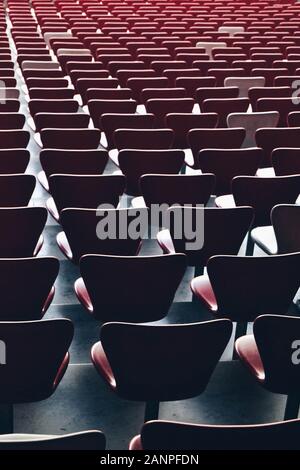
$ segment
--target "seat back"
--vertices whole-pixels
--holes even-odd
[[[218,120],[218,113],[200,113],[202,114],[185,113],[180,111],[180,113],[168,113],[165,117],[165,122],[166,126],[174,131],[175,135],[175,139],[173,145],[174,148],[180,148],[184,149],[189,147],[188,140],[187,140],[189,131],[193,129],[200,128],[212,128],[216,127]]]
[[[116,146],[119,150],[126,149],[138,149],[151,150],[168,149],[172,146],[174,139],[174,131],[171,129],[162,128],[164,129],[138,129],[122,128],[124,129],[119,129],[114,132],[114,138]]]
[[[294,204],[300,192],[300,175],[294,175],[290,176],[274,177],[242,176],[235,177],[232,181],[232,193],[237,206],[245,206],[245,205],[253,207],[255,214],[255,218],[254,225],[270,225],[270,214],[273,207],[279,204]]]
[[[44,149],[69,149],[82,150],[97,149],[99,145],[100,141],[101,133],[98,129],[78,128],[70,128],[66,129],[56,128],[45,128],[41,130],[41,138],[42,144]]]
[[[40,154],[40,159],[41,165],[48,178],[52,174],[74,174],[85,175],[102,174],[108,161],[108,155],[106,150],[81,150],[43,149]]]
[[[82,257],[80,263],[80,270],[93,305],[93,314],[99,321],[127,321],[141,323],[158,320],[166,316],[174,298],[176,291],[185,272],[186,264],[185,254],[174,254],[172,255],[150,256],[117,256],[87,255]],[[118,275],[118,281],[116,287],[116,271]],[[151,285],[151,293],[148,289]]]
[[[300,206],[291,204],[282,204],[274,207],[271,212],[271,218],[277,242],[278,250],[278,254],[285,253],[290,253],[300,251],[299,235],[300,233]]]
[[[198,154],[200,150],[205,149],[210,149],[214,148],[223,149],[238,149],[242,146],[246,133],[245,128],[232,128],[230,129],[226,128],[222,129],[220,128],[216,129],[196,128],[198,129],[193,129],[188,132],[188,141],[193,154],[195,164],[198,160]]]
[[[0,233],[0,258],[16,258],[29,257],[33,256],[38,242],[46,222],[47,216],[47,210],[43,207],[17,207],[12,208],[0,208],[0,221],[2,229]]]
[[[279,115],[278,111],[268,111],[270,112],[234,113],[230,113],[227,117],[227,126],[230,128],[234,128],[240,126],[244,128],[246,132],[246,136],[243,143],[243,147],[256,147],[255,134],[258,129],[267,127],[268,128],[276,127],[279,121]]]
[[[181,150],[126,150],[124,149],[119,151],[119,165],[122,172],[126,177],[126,194],[137,195],[141,194],[139,184],[139,178],[143,175],[149,173],[175,174],[179,173],[184,163],[184,152]]]
[[[207,204],[215,186],[215,178],[213,174],[190,175],[175,175],[170,174],[166,175],[162,174],[143,174],[140,179],[140,188],[147,207],[149,207],[153,204],[182,205],[188,204],[193,205],[201,204],[205,205]]]
[[[103,114],[100,118],[100,128],[104,131],[106,138],[108,146],[110,149],[115,147],[114,136],[114,132],[118,129],[126,128],[135,129],[152,129],[155,125],[155,116],[152,114],[123,114],[109,113],[107,114]]]
[[[118,210],[110,209],[105,210],[95,209],[66,208],[62,210],[60,219],[72,252],[74,262],[78,262],[81,256],[87,254],[104,254],[126,256],[133,256],[137,254],[141,243],[141,237],[133,238],[128,235],[128,227],[131,221],[136,218],[136,213],[132,214],[129,209],[122,209]],[[122,216],[123,214],[126,224],[121,228],[126,230],[125,236],[119,236],[120,231],[119,226],[124,223]],[[109,231],[105,230],[106,224],[109,224]]]
[[[165,421],[151,421],[144,424],[142,429],[140,438],[137,442],[143,450],[192,450],[196,449],[201,450],[270,450],[299,449],[298,435],[300,426],[300,420],[292,420],[275,423],[251,425],[216,425],[194,424]],[[131,450],[136,450],[133,440]]]
[[[263,166],[267,167],[271,165],[271,160],[272,150],[283,147],[287,148],[287,143],[290,148],[299,148],[300,131],[300,127],[294,127],[292,128],[269,128],[259,129],[256,131],[255,138],[257,146],[262,148],[264,151],[264,157]]]
[[[74,328],[72,322],[66,319],[55,319],[51,320],[18,322],[0,322],[0,333],[2,349],[3,354],[3,345],[5,345],[6,358],[2,357],[4,364],[0,370],[0,376],[2,385],[0,393],[0,399],[1,403],[17,403],[30,402],[42,400],[51,396],[55,389],[55,380],[72,340]]]
[[[43,309],[48,296],[58,274],[59,268],[59,262],[56,258],[50,257],[40,257],[38,258],[30,258],[0,259],[1,286],[0,305],[0,317],[1,321],[25,321],[42,319],[43,314]]]
[[[226,314],[233,321],[243,321],[248,322],[253,321],[257,316],[267,312],[274,313],[287,313],[300,284],[299,264],[300,253],[259,257],[245,257],[220,255],[212,257],[207,263],[207,270],[217,302],[219,315]]]
[[[249,175],[254,176],[256,173],[263,157],[263,151],[258,148],[250,148],[246,149],[230,149],[225,150],[217,149],[204,149],[199,152],[198,157],[198,167],[205,173],[213,173],[216,178],[215,194],[218,195],[226,194],[231,191],[231,184],[233,177],[241,175]]]
[[[237,254],[244,239],[252,223],[253,217],[253,209],[249,207],[243,207],[230,209],[208,208],[171,207],[168,211],[170,216],[166,221],[165,226],[169,228],[176,253],[186,253],[189,265],[202,267],[205,266],[209,258],[216,254]],[[220,237],[220,233],[226,233],[226,236]]]
[[[27,206],[30,200],[36,184],[35,176],[26,174],[15,174],[13,175],[0,175],[0,207],[18,207]]]
[[[17,434],[7,435],[2,435],[0,442],[0,450],[28,451],[41,450],[53,451],[60,450],[95,450],[97,451],[105,449],[105,442],[106,442],[104,434],[100,431],[83,431],[83,432],[65,435],[53,436]]]
[[[272,161],[275,173],[278,176],[285,176],[295,174],[300,174],[300,148],[287,148],[281,147],[283,148],[278,148],[273,150],[271,156],[272,154]]]
[[[124,175],[80,175],[52,174],[49,179],[49,189],[59,212],[66,208],[91,208],[95,209],[100,205],[105,203],[117,207],[120,198],[124,191],[126,179]]]
[[[281,393],[286,394],[298,392],[300,388],[300,377],[298,364],[299,362],[298,358],[300,326],[299,318],[295,317],[279,315],[264,315],[256,319],[253,328],[255,339],[263,364],[265,372],[265,377],[264,386],[269,390],[275,393]]]
[[[116,380],[117,394],[126,399],[145,401],[151,400],[168,401],[190,398],[200,394],[204,391],[217,364],[229,340],[232,330],[232,324],[228,319],[206,322],[177,325],[166,325],[160,326],[138,325],[127,323],[107,323],[101,327],[101,341]],[[205,361],[198,360],[205,355]]]

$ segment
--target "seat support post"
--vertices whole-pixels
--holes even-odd
[[[0,404],[0,434],[4,434],[13,433],[14,429],[14,420],[13,405],[11,404]]]
[[[287,397],[286,405],[285,409],[284,420],[297,419],[298,417],[300,401],[300,395],[298,391],[294,392],[296,393],[290,393]]]
[[[145,409],[144,422],[146,422],[152,420],[157,420],[159,416],[159,405],[160,405],[159,401],[153,400],[151,401],[147,401],[146,404]]]

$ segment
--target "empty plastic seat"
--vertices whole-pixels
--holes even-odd
[[[122,149],[119,153],[118,158],[119,165],[122,172],[126,177],[126,193],[133,195],[140,195],[139,179],[141,175],[148,173],[161,173],[166,174],[179,173],[184,162],[184,152],[180,150],[133,150]]]
[[[243,336],[237,340],[235,346],[237,354],[260,385],[272,392],[287,395],[284,419],[289,420],[298,417],[299,405],[299,378],[297,366],[297,351],[298,345],[294,340],[298,337],[299,323],[299,318],[295,317],[278,315],[264,315],[256,319],[253,326],[253,335]],[[290,257],[294,257],[297,255],[285,255]],[[289,421],[292,423],[298,421]],[[286,442],[284,438],[282,442]],[[294,360],[294,353],[296,357]]]
[[[281,147],[283,148],[278,148],[273,150],[271,156],[274,169],[276,176],[284,176],[296,174],[300,174],[300,148],[291,148],[287,147],[287,148]]]
[[[90,120],[90,116],[84,113],[58,113],[60,114],[52,113],[37,113],[34,119],[37,133],[43,129],[48,128],[57,128],[62,129],[79,128],[88,128]]]
[[[43,243],[43,238],[41,235],[47,219],[47,210],[43,207],[17,207],[13,208],[0,208],[0,219],[3,229],[1,232],[0,241],[0,258],[18,258],[35,256],[41,248]],[[16,227],[18,227],[18,232],[16,235]]]
[[[227,126],[230,128],[235,128],[241,126],[245,129],[246,133],[245,139],[243,143],[243,147],[256,147],[255,134],[258,129],[268,127],[266,128],[276,127],[278,123],[279,119],[279,115],[278,111],[270,111],[268,112],[263,112],[241,113],[232,113],[227,116]]]
[[[180,148],[184,149],[190,147],[187,139],[189,131],[193,129],[200,128],[213,128],[217,126],[218,120],[218,115],[215,113],[203,113],[199,114],[185,113],[182,112],[178,113],[168,113],[165,117],[165,122],[166,126],[174,131],[175,135],[175,139],[173,144],[174,148]]]
[[[129,449],[134,451],[139,450],[188,450],[192,451],[195,449],[207,451],[208,450],[260,450],[270,450],[299,449],[298,436],[300,424],[300,420],[291,420],[293,421],[250,425],[223,425],[195,424],[166,421],[152,421],[144,424],[142,428],[141,433],[133,438],[130,443]]]
[[[157,234],[157,239],[160,246],[165,253],[186,253],[189,266],[195,266],[198,274],[202,274],[209,258],[217,254],[227,254],[236,255],[253,221],[253,209],[250,207],[241,207],[232,209],[204,208],[199,207],[195,208],[178,206],[169,209],[170,216],[167,222],[169,226],[166,230],[162,230]],[[178,229],[184,227],[184,220],[188,220],[189,225],[192,221],[194,230],[192,236],[187,237],[186,232]],[[226,233],[226,237],[220,237],[220,233]],[[176,227],[175,222],[182,221]]]
[[[132,90],[128,88],[89,88],[86,93],[86,99],[87,101],[92,100],[128,100],[133,98]]]
[[[49,190],[52,197],[47,200],[47,207],[51,215],[58,221],[60,212],[64,209],[69,207],[76,208],[88,208],[95,209],[102,204],[107,204],[115,207],[119,204],[119,200],[125,189],[125,177],[122,175],[76,175],[54,174],[49,177]]]
[[[242,113],[247,111],[249,104],[248,98],[214,98],[212,99],[205,99],[201,105],[201,110],[208,113],[211,112],[217,113],[219,118],[218,121],[218,126],[222,128],[227,126],[227,118],[228,114],[237,112]]]
[[[231,181],[235,176],[246,175],[255,175],[262,160],[263,156],[263,151],[258,148],[250,148],[246,149],[232,149],[228,150],[216,149],[204,149],[199,152],[198,157],[198,167],[205,173],[213,173],[216,177],[215,195],[227,194],[231,189]]]
[[[98,129],[76,128],[71,129],[51,128],[45,128],[41,130],[41,141],[44,148],[51,149],[57,149],[55,148],[64,149],[73,149],[80,150],[97,149],[100,142],[101,133]]]
[[[2,340],[8,353],[8,361],[5,356],[5,367],[1,369],[1,373],[3,384],[1,388],[0,401],[2,405],[6,405],[10,415],[10,421],[7,432],[13,432],[13,404],[31,402],[43,400],[51,396],[55,391],[68,367],[69,357],[68,349],[72,340],[74,330],[72,322],[66,319],[55,319],[51,320],[26,322],[1,322],[0,327]],[[22,361],[20,361],[20,351],[22,351]]]
[[[114,132],[114,138],[116,146],[119,150],[124,149],[146,149],[150,150],[167,149],[171,148],[174,140],[174,131],[170,129],[130,129],[122,128],[124,129],[119,129]]]
[[[186,90],[183,88],[168,88],[164,87],[166,88],[147,88],[141,91],[141,100],[145,105],[148,100],[157,99],[155,100],[162,99],[179,99],[186,98]]]
[[[0,112],[0,129],[3,130],[5,129],[10,130],[22,129],[24,127],[25,121],[25,115],[20,113],[14,112]],[[1,105],[0,108],[1,110]]]
[[[133,215],[129,209],[85,209],[67,208],[61,211],[60,220],[64,231],[57,234],[57,243],[64,255],[75,263],[78,263],[81,257],[86,254],[104,254],[126,256],[135,256],[139,250],[141,243],[141,237],[133,239],[128,235],[128,227],[130,223],[136,216],[136,210]],[[122,213],[120,216],[119,211],[122,211],[126,219],[127,229],[125,237],[118,237],[118,216],[123,222]],[[110,234],[106,231],[102,233],[101,228],[101,221],[107,222],[110,213],[114,219],[113,228],[113,233]],[[141,213],[144,210],[140,209]]]
[[[227,77],[224,82],[224,86],[227,87],[236,87],[236,85],[239,89],[239,93],[238,97],[241,98],[248,98],[248,92],[250,88],[259,87],[264,87],[265,82],[265,78],[263,77]]]
[[[143,89],[150,88],[160,88],[167,87],[169,86],[169,82],[167,78],[168,77],[161,77],[157,76],[155,77],[137,77],[128,79],[127,84],[128,87],[132,90],[133,94],[135,100],[139,103],[141,102],[141,98],[140,95]]]
[[[207,274],[194,278],[191,283],[191,287],[195,296],[201,300],[216,317],[222,317],[225,313],[233,321],[237,321],[240,325],[238,335],[246,331],[246,322],[253,321],[259,315],[266,311],[272,313],[287,312],[299,287],[299,274],[297,269],[300,253],[285,255],[275,255],[271,257],[248,257],[221,255],[210,258],[207,265]],[[249,297],[249,291],[254,294]]]
[[[136,108],[137,104],[135,100],[89,100],[88,105],[89,113],[93,121],[95,127],[99,127],[101,123],[100,119],[103,114],[114,113],[121,114],[119,113],[133,114],[136,112]]]
[[[232,128],[216,129],[196,128],[198,129],[193,129],[188,132],[188,140],[193,156],[193,161],[187,160],[186,159],[186,163],[193,168],[198,168],[198,154],[200,150],[205,149],[213,148],[226,149],[238,149],[242,146],[246,133],[245,128]]]
[[[175,81],[175,86],[184,88],[186,91],[187,96],[194,98],[195,98],[196,91],[198,88],[213,87],[215,86],[216,82],[216,81],[215,77],[209,77],[205,76],[207,77],[178,77]]]
[[[162,99],[150,99],[146,101],[145,105],[147,112],[154,114],[156,118],[157,126],[164,126],[164,120],[165,116],[169,113],[177,113],[181,112],[186,113],[191,113],[193,109],[194,105],[194,100],[191,98],[173,98],[167,99],[160,98]]]
[[[287,117],[288,126],[293,127],[300,127],[300,112],[298,111],[292,111],[294,112],[290,112]]]
[[[20,207],[27,206],[30,200],[36,184],[35,176],[26,174],[5,175],[1,174],[0,177],[0,207]]]
[[[51,149],[43,149],[40,154],[40,160],[43,171],[38,174],[39,181],[48,192],[49,188],[48,179],[51,174],[68,174],[91,175],[102,174],[108,161],[108,153],[104,150],[73,150]]]
[[[277,68],[273,67],[271,68],[257,68],[252,70],[252,74],[255,76],[261,76],[265,78],[265,84],[267,87],[271,87],[274,85],[274,81],[276,77],[290,74],[287,68]]]
[[[0,259],[0,271],[2,274],[0,303],[1,307],[1,321],[29,321],[41,319],[47,310],[52,301],[55,292],[54,285],[59,269],[59,262],[56,258],[50,257],[44,257],[40,258],[24,258]]]
[[[280,116],[278,124],[279,127],[286,127],[288,124],[288,114],[291,112],[300,110],[300,102],[295,101],[295,99],[291,97],[288,98],[282,97],[278,98],[262,98],[257,101],[257,110],[262,112],[267,111],[278,111]]]
[[[25,130],[21,130],[10,129],[6,130],[0,130],[0,149],[25,149],[27,146],[29,142],[30,136],[29,132]]]
[[[262,250],[271,255],[276,254],[290,253],[299,251],[300,247],[299,238],[300,227],[299,223],[300,217],[300,206],[293,204],[279,204],[281,205],[274,206],[271,212],[271,219],[272,225],[264,227],[256,227],[251,232],[252,239]]]
[[[80,270],[82,278],[77,279],[74,286],[77,297],[90,314],[96,319],[102,321],[128,321],[140,323],[158,320],[166,316],[171,305],[176,291],[185,272],[186,266],[185,256],[181,254],[172,255],[128,257],[95,255],[87,255],[82,257],[80,261]],[[115,295],[115,275],[116,271],[121,282],[118,291],[118,296]],[[149,285],[151,285],[151,296],[149,296]],[[135,285],[134,291],[130,286]]]
[[[232,196],[221,196],[216,199],[216,205],[220,207],[230,207],[247,205],[253,207],[255,212],[254,226],[266,225],[270,225],[270,214],[273,207],[278,204],[294,204],[300,192],[300,175],[290,175],[292,176],[272,177],[244,176],[235,177],[232,181]]]
[[[142,401],[146,402],[145,421],[158,418],[160,401],[169,401],[190,398],[203,392],[228,342],[232,332],[232,323],[226,319],[217,321],[177,325],[166,325],[160,326],[138,325],[130,323],[107,323],[101,327],[100,341],[93,345],[91,353],[92,360],[97,370],[105,381],[117,395],[125,399]],[[141,360],[145,366],[139,370],[138,377],[136,371]],[[198,360],[205,354],[205,362]],[[179,375],[178,368],[182,371]]]
[[[291,89],[287,86],[278,86],[274,87],[270,86],[272,87],[254,87],[249,89],[249,98],[251,105],[253,111],[257,111],[257,103],[259,99],[266,98],[270,98],[287,97],[291,96]]]
[[[28,150],[22,149],[2,149],[0,152],[0,174],[13,174],[24,173],[26,169],[30,159],[30,154]]]
[[[92,450],[97,451],[105,449],[105,443],[106,443],[104,434],[100,431],[93,430],[95,431],[84,431],[79,433],[75,433],[62,435],[51,435],[29,434],[2,434],[0,442],[0,449],[10,451],[54,451],[61,450],[66,451],[77,450],[88,451]]]
[[[202,112],[202,106],[204,101],[208,99],[216,99],[233,98],[237,98],[239,93],[239,91],[238,87],[205,87],[201,88],[197,88],[195,95],[195,100],[199,105]]]
[[[114,139],[114,132],[118,129],[126,128],[135,129],[150,129],[155,127],[155,116],[152,114],[122,114],[113,113],[109,114],[103,114],[100,119],[101,120],[100,127],[104,132],[107,142],[107,147],[112,148],[116,147]]]
[[[150,208],[152,204],[167,204],[169,207],[175,204],[180,205],[186,205],[184,204],[194,205],[201,204],[206,205],[208,202],[210,197],[214,190],[215,184],[215,176],[211,174],[191,175],[157,174],[143,174],[140,179],[140,189],[146,206]]]
[[[299,147],[300,128],[296,127],[291,128],[266,128],[257,130],[255,136],[256,142],[258,147],[261,147],[264,151],[264,160],[262,166],[267,167],[272,165],[271,160],[271,155],[273,150],[282,147],[287,147],[287,143],[290,148],[295,148]]]

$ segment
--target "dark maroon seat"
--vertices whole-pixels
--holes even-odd
[[[298,369],[298,341],[294,339],[299,337],[299,318],[295,317],[278,315],[263,315],[256,319],[253,326],[253,335],[242,336],[236,342],[235,346],[237,354],[258,383],[271,392],[287,395],[287,399],[284,419],[287,420],[297,418],[299,409],[299,393],[300,383]]]
[[[114,136],[114,132],[118,129],[126,128],[135,129],[152,129],[155,125],[155,116],[152,114],[121,114],[111,113],[109,114],[103,114],[100,119],[100,126],[104,133],[107,141],[108,147],[110,149],[115,147]]]
[[[297,419],[286,422],[282,422],[248,425],[219,425],[197,424],[167,421],[151,421],[144,424],[140,435],[135,436],[131,441],[128,449],[132,451],[144,450],[165,451],[179,450],[188,451],[201,450],[205,451],[210,450],[216,451],[221,450],[225,451],[250,450],[299,450],[299,439],[298,439],[300,424],[300,420]]]
[[[140,179],[140,187],[146,206],[149,207],[153,204],[166,204],[170,206],[175,204],[180,205],[188,204],[193,205],[201,204],[206,205],[214,189],[215,183],[215,177],[211,174],[192,175],[152,174],[143,174]]]
[[[186,253],[189,266],[195,266],[198,273],[201,273],[209,258],[214,255],[219,254],[237,254],[246,235],[252,223],[253,217],[253,209],[249,207],[243,207],[222,210],[215,208],[206,208],[174,207],[169,209],[170,215],[166,225],[169,230],[163,230],[157,234],[158,242],[162,249],[166,253]],[[194,233],[187,237],[186,230],[183,230],[185,221],[189,221],[189,225],[193,222]],[[226,237],[220,237],[220,233],[226,233]],[[178,220],[180,223],[178,227]]]
[[[255,138],[258,147],[262,148],[264,151],[264,158],[262,166],[267,167],[272,165],[271,156],[274,149],[290,147],[291,148],[299,148],[300,131],[300,127],[293,127],[291,128],[269,128],[259,129],[256,131]]]
[[[141,245],[141,237],[131,238],[128,233],[128,227],[131,221],[137,217],[136,211],[131,212],[130,209],[94,209],[66,208],[61,211],[60,220],[64,231],[57,234],[57,243],[64,255],[75,263],[78,263],[81,257],[86,254],[103,254],[125,256],[133,256],[137,254]],[[120,237],[118,227],[123,221],[121,211],[126,215],[126,232],[125,237]],[[108,221],[109,213],[111,218],[112,232],[108,234],[104,226]],[[146,210],[140,209],[141,213]]]
[[[263,151],[258,148],[248,148],[246,149],[204,149],[199,151],[198,158],[198,162],[197,166],[205,173],[213,173],[216,178],[215,194],[218,195],[225,194],[230,192],[232,179],[236,176],[245,175],[254,176],[256,173],[263,157]]]
[[[218,113],[200,113],[202,114],[185,113],[180,111],[180,113],[168,113],[165,117],[165,122],[166,126],[174,131],[175,135],[175,139],[173,145],[174,148],[180,148],[184,149],[189,147],[188,138],[188,134],[190,130],[200,128],[215,128],[217,124],[218,120]]]
[[[0,259],[1,286],[0,305],[0,315],[1,321],[22,321],[39,320],[44,316],[53,299],[55,291],[54,287],[54,283],[59,271],[59,262],[56,258],[50,257],[30,258],[24,258]]]
[[[107,204],[116,207],[119,203],[120,198],[124,191],[126,182],[125,176],[121,175],[78,175],[54,174],[49,177],[49,190],[52,197],[47,200],[47,208],[51,215],[58,221],[59,221],[61,211],[66,208],[86,208],[95,209],[102,204]]]
[[[59,450],[64,451],[73,451],[74,449],[84,451],[95,451],[104,450],[106,441],[104,434],[100,431],[94,430],[62,435],[47,435],[23,434],[15,436],[14,434],[6,434],[1,436],[0,443],[0,450],[7,451],[55,451]]]
[[[274,169],[276,176],[285,176],[297,174],[300,174],[300,148],[287,148],[281,147],[283,148],[278,148],[273,150],[271,156],[272,154],[272,161]]]
[[[87,255],[82,257],[80,261],[80,270],[82,278],[77,279],[74,286],[77,297],[90,314],[96,319],[104,322],[111,321],[127,321],[141,323],[158,320],[166,316],[171,305],[176,291],[185,272],[186,266],[186,260],[184,254],[172,254],[174,255],[150,256],[135,256],[131,257],[95,255]],[[119,280],[116,294],[115,275],[117,271]],[[151,293],[148,289],[151,285]]]
[[[214,129],[199,128],[188,131],[188,140],[193,156],[193,162],[187,162],[187,164],[193,168],[198,169],[198,155],[200,150],[207,149],[238,149],[242,146],[246,133],[245,128],[226,128],[222,129],[220,128]]]
[[[45,128],[41,130],[41,138],[42,144],[44,149],[64,149],[68,150],[72,149],[79,150],[84,150],[97,149],[99,145],[100,141],[101,133],[99,129],[79,128],[81,129],[75,128],[62,129],[60,128]]]
[[[169,174],[178,174],[180,171],[184,163],[184,152],[181,150],[142,150],[144,149],[126,150],[124,149],[119,151],[118,159],[119,165],[122,172],[126,177],[126,193],[132,195],[140,195],[139,178],[143,175],[148,173]]]
[[[228,320],[222,320],[189,324],[156,326],[140,325],[129,323],[107,323],[101,327],[101,341],[93,345],[91,353],[92,360],[97,370],[104,380],[118,396],[125,399],[146,402],[145,421],[158,418],[160,401],[172,401],[190,398],[200,394],[204,391],[217,364],[228,342],[232,332],[232,323]],[[198,360],[205,355],[205,361]]]
[[[6,367],[1,367],[0,376],[2,385],[0,393],[0,403],[9,407],[12,416],[12,405],[16,403],[23,403],[39,401],[48,398],[54,393],[62,378],[68,366],[69,360],[68,350],[73,337],[74,328],[72,322],[66,319],[55,319],[51,320],[18,322],[0,322],[1,344],[6,346],[4,351],[2,345],[2,364],[4,359]],[[7,432],[13,432],[13,422],[9,422]],[[20,361],[20,351],[22,359]]]
[[[47,210],[43,207],[17,207],[12,208],[0,208],[0,222],[2,229],[0,233],[0,258],[19,258],[36,256],[43,244],[42,232],[46,223],[47,215]],[[16,231],[16,226],[19,229]]]
[[[174,139],[174,131],[171,129],[162,128],[164,129],[136,129],[124,128],[122,129],[117,129],[114,133],[114,139],[116,146],[119,150],[126,149],[141,149],[148,150],[171,149]]]

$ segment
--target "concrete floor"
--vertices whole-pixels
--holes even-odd
[[[96,372],[90,361],[89,352],[92,345],[99,337],[99,324],[92,319],[78,302],[73,289],[74,280],[79,276],[78,268],[64,258],[57,246],[55,238],[60,228],[49,215],[45,232],[45,243],[40,255],[53,255],[60,259],[60,271],[56,284],[56,293],[54,301],[45,318],[66,317],[73,320],[75,327],[75,335],[71,348],[71,363],[66,374],[54,395],[49,399],[39,403],[16,405],[14,422],[15,432],[58,434],[93,429],[102,429],[107,437],[107,449],[126,449],[131,437],[138,432],[143,422],[144,403],[123,401],[113,394]],[[265,391],[258,386],[239,362],[230,360],[232,349],[232,340],[216,370],[206,391],[199,397],[185,401],[161,404],[160,418],[194,422],[227,424],[260,423],[282,419],[285,402],[285,397],[274,395]],[[193,275],[193,269],[188,269],[176,295],[175,301],[165,322],[176,323],[198,321],[211,318],[200,303],[192,303],[189,282]],[[39,162],[39,148],[32,137],[30,144],[31,159],[27,172],[36,175],[41,168]],[[37,182],[32,203],[36,205],[44,205],[48,195]],[[144,243],[141,254],[151,254],[160,253],[159,247],[153,239]],[[22,91],[21,112],[27,113],[27,105]],[[109,174],[116,169],[111,162],[105,170]],[[20,88],[23,83],[19,80]]]

